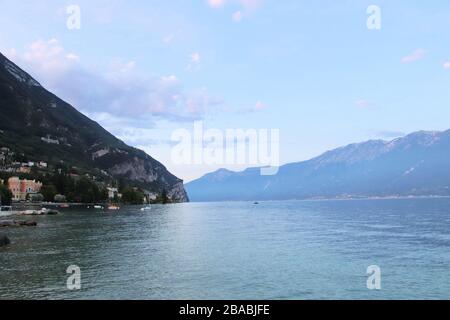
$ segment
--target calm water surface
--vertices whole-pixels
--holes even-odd
[[[450,199],[415,199],[411,200],[388,200],[293,202],[232,203],[192,204],[153,206],[151,211],[142,212],[139,207],[123,208],[118,214],[92,210],[66,210],[58,216],[33,217],[40,225],[36,228],[2,229],[13,241],[7,248],[0,248],[0,299],[243,299],[450,299]],[[366,270],[369,265],[379,265],[382,271],[382,291],[369,291],[366,286]],[[70,292],[66,287],[66,270],[71,264],[81,267],[82,290]]]

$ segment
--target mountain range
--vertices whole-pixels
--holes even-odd
[[[188,198],[183,185],[183,181],[173,175],[160,163],[144,152],[128,145],[114,136],[94,121],[90,119],[40,85],[40,83],[0,53],[0,147],[5,147],[27,159],[37,161],[45,161],[52,165],[56,165],[62,162],[69,167],[76,167],[83,171],[97,175],[105,175],[115,179],[121,179],[132,185],[157,195],[165,192],[170,199],[175,202],[186,202]]]
[[[420,131],[391,141],[375,140],[350,145],[330,151],[310,160],[281,166],[275,176],[260,176],[260,168],[250,168],[240,173],[222,169],[187,184],[186,189],[192,201],[216,201],[243,200],[247,201],[264,200],[311,199],[333,199],[381,197],[428,196],[450,196],[450,131],[434,132]]]

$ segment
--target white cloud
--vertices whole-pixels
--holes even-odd
[[[169,75],[171,76],[162,76],[160,80],[163,85],[172,86],[174,86],[179,85],[179,81],[177,77],[173,75]]]
[[[443,66],[445,70],[446,69],[450,69],[450,62],[445,62]]]
[[[13,60],[17,59],[18,54],[16,49],[14,48],[10,48],[5,50],[4,49],[4,54],[8,59]]]
[[[237,16],[241,16],[240,17],[241,20],[243,12],[248,13],[254,11],[259,8],[262,4],[264,0],[207,0],[207,2],[208,6],[214,9],[217,9],[222,8],[229,4],[232,5],[236,6],[240,8],[240,10],[236,12]]]
[[[201,99],[197,91],[185,91],[182,86],[181,81],[174,75],[156,77],[141,73],[135,61],[114,60],[104,69],[86,68],[81,64],[80,59],[75,53],[67,52],[55,38],[48,41],[40,40],[32,43],[22,55],[15,50],[8,50],[7,55],[9,57],[26,71],[30,72],[40,83],[58,96],[67,101],[77,108],[88,113],[99,113],[120,119],[136,119],[150,123],[156,118],[160,118],[175,122],[184,121],[189,121],[201,118],[219,100],[210,97],[206,90],[202,90]],[[199,54],[192,54],[191,63],[199,64],[201,58]]]
[[[262,102],[260,101],[258,101],[254,106],[244,109],[238,110],[238,113],[251,113],[260,112],[265,110],[268,109],[268,106]]]
[[[53,45],[59,44],[58,43],[58,42],[56,38],[51,38],[53,39],[48,40],[48,44]]]
[[[190,55],[191,61],[193,63],[200,63],[201,57],[199,53],[194,53]]]
[[[30,71],[38,76],[43,76],[44,83],[51,84],[55,83],[60,74],[65,73],[76,65],[78,59],[78,56],[73,53],[66,53],[63,47],[58,42],[56,39],[51,39],[47,41],[39,40],[32,43],[26,51],[22,54],[15,49],[6,50],[5,55],[10,59],[22,65],[28,69],[24,71]]]
[[[254,109],[256,110],[254,111],[260,111],[265,109],[268,107],[265,104],[260,101],[258,101],[255,105]]]
[[[225,6],[226,2],[226,0],[207,0],[207,4],[212,8],[220,8]]]
[[[236,22],[241,22],[243,18],[243,13],[240,11],[235,12],[232,16],[233,20]]]
[[[166,44],[168,44],[172,43],[175,37],[173,34],[170,34],[168,35],[163,38],[163,42]]]
[[[188,70],[192,70],[193,69],[199,65],[201,61],[201,57],[200,53],[196,52],[194,53],[192,53],[189,57],[189,63],[186,69]]]
[[[405,63],[411,63],[423,59],[426,54],[426,50],[422,49],[416,49],[414,52],[409,55],[402,58],[402,62]]]
[[[364,99],[360,99],[356,101],[355,102],[356,106],[359,108],[367,108],[371,106],[371,103],[368,101]]]
[[[67,59],[72,60],[79,60],[79,58],[76,54],[70,53],[69,52],[66,56]]]
[[[238,0],[238,1],[243,8],[247,11],[253,11],[257,9],[262,5],[263,1],[264,0]]]

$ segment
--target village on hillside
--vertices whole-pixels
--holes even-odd
[[[67,168],[62,161],[57,167],[42,161],[31,161],[22,155],[18,155],[6,147],[0,147],[0,205],[9,206],[14,203],[82,203],[86,204],[103,203],[144,204],[169,201],[165,195],[159,195],[134,187],[127,186],[113,178],[105,171],[99,170],[98,175],[93,175],[75,167]]]

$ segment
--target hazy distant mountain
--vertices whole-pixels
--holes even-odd
[[[311,160],[282,166],[276,176],[261,176],[258,168],[250,169],[240,172],[233,172],[222,169],[185,185],[191,201],[256,200],[307,199],[328,198],[407,196],[442,195],[450,195],[450,130],[443,132],[417,132],[392,141],[383,141],[379,140],[350,145],[331,151]]]
[[[27,159],[37,161],[46,161],[51,164],[56,164],[62,159],[66,165],[78,167],[97,174],[102,170],[116,178],[121,178],[135,185],[155,193],[162,193],[164,189],[172,200],[182,202],[188,200],[181,180],[173,175],[160,163],[142,151],[129,146],[111,134],[95,122],[83,115],[74,108],[48,91],[29,75],[8,59],[0,54],[0,147],[7,147],[19,154],[24,154]]]

